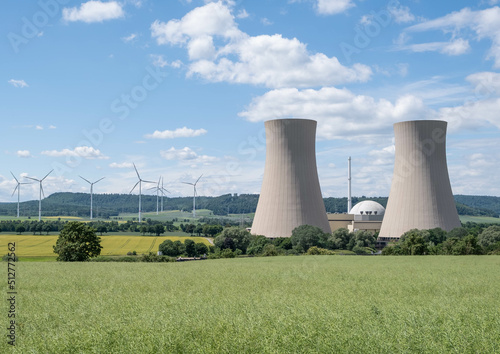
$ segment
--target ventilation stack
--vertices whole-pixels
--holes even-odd
[[[315,151],[316,121],[304,119],[280,119],[265,121],[266,139],[266,159],[263,182],[254,220],[251,230],[252,234],[263,235],[270,238],[285,237],[290,237],[293,229],[302,225],[310,225],[319,227],[325,232],[331,233],[320,188],[317,171]]]
[[[447,122],[434,120],[419,120],[402,122],[394,124],[395,140],[395,161],[393,178],[387,206],[379,236],[379,240],[386,241],[392,239],[397,239],[404,233],[412,229],[430,229],[439,227],[447,231],[461,226],[454,200],[449,179],[446,157],[446,134]]]

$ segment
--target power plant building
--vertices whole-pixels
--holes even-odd
[[[446,134],[447,122],[434,120],[419,120],[402,122],[394,124],[395,142],[395,161],[393,178],[389,197],[379,236],[379,241],[389,241],[399,239],[402,234],[412,229],[430,229],[439,227],[447,231],[461,226],[454,200],[449,179],[446,156]]]
[[[285,237],[290,237],[294,228],[303,225],[310,225],[319,227],[325,232],[331,232],[320,188],[317,170],[315,150],[316,121],[304,119],[278,119],[265,122],[266,140],[266,158],[264,174],[261,191],[251,231],[252,234],[263,235],[270,238]]]

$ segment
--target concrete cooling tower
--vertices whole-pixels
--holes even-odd
[[[316,121],[303,119],[280,119],[265,121],[266,139],[266,159],[263,182],[254,220],[251,230],[252,234],[263,235],[270,238],[283,237],[290,237],[293,229],[304,224],[320,227],[324,232],[331,232],[328,221],[318,179],[315,150]]]
[[[453,197],[448,173],[446,157],[446,135],[447,121],[421,120],[419,121],[407,121],[394,124],[395,140],[395,161],[393,178],[387,206],[379,235],[381,241],[400,237],[403,233],[412,229],[430,229],[438,227],[447,231],[461,226]]]

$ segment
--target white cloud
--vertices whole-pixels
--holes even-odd
[[[118,163],[114,162],[108,165],[110,166],[108,167],[113,168],[121,169],[128,168],[133,168],[133,163],[128,162]]]
[[[105,156],[99,150],[92,147],[86,146],[80,146],[75,148],[72,150],[68,149],[64,149],[59,151],[55,150],[43,151],[40,154],[53,157],[80,157],[86,159],[109,159]]]
[[[412,32],[421,32],[433,30],[441,30],[447,33],[451,33],[454,39],[458,36],[461,30],[470,29],[476,34],[475,39],[480,40],[486,38],[490,39],[492,43],[487,55],[488,58],[494,58],[494,67],[500,68],[500,20],[500,8],[496,6],[488,9],[473,11],[469,8],[465,8],[457,12],[453,12],[445,16],[432,20],[426,21],[408,28],[407,31]],[[457,50],[458,52],[463,51],[463,44],[458,43],[458,48],[450,48],[451,52]]]
[[[389,133],[393,123],[405,120],[420,119],[424,117],[432,118],[435,114],[424,105],[421,99],[415,96],[407,95],[398,98],[395,103],[384,99],[376,100],[371,96],[357,95],[346,89],[339,89],[332,87],[324,87],[318,90],[309,89],[301,90],[293,88],[272,90],[259,97],[253,99],[246,111],[238,114],[252,122],[262,121],[284,117],[315,119],[318,123],[317,136],[321,139],[358,139],[376,134]]]
[[[474,92],[476,99],[484,98],[488,98],[494,95],[500,95],[500,73],[492,72],[481,72],[470,75],[465,79],[475,86]]]
[[[364,82],[370,79],[372,72],[369,66],[358,64],[348,67],[342,65],[336,57],[329,57],[322,53],[311,53],[305,44],[296,39],[283,38],[280,34],[251,36],[239,30],[229,7],[219,2],[196,8],[179,20],[175,19],[165,23],[156,20],[151,26],[151,31],[158,44],[180,45],[187,48],[190,61],[188,76],[198,76],[209,81],[216,82],[244,83],[264,86],[272,88],[291,87],[305,87],[341,84],[349,82]]]
[[[50,124],[49,129],[56,129],[57,127],[53,125],[51,125]]]
[[[176,138],[195,137],[206,134],[208,132],[204,129],[200,129],[194,130],[190,128],[185,127],[179,128],[175,130],[168,130],[160,131],[156,130],[153,134],[149,134],[145,135],[146,138],[153,139],[171,139]]]
[[[150,57],[152,60],[152,64],[157,67],[161,67],[162,68],[168,65],[168,63],[164,58],[162,55],[151,54]]]
[[[317,0],[316,8],[318,13],[326,15],[338,14],[344,12],[350,8],[354,7],[355,5],[352,0]]]
[[[213,162],[218,159],[215,157],[204,155],[199,155],[194,151],[188,147],[185,147],[181,149],[176,149],[172,146],[169,150],[161,151],[160,153],[163,158],[167,160],[175,160],[186,161],[192,164],[198,163],[202,163],[207,164]]]
[[[415,20],[415,16],[411,13],[409,8],[405,6],[390,6],[389,5],[388,10],[396,23],[406,23],[411,22]],[[399,2],[396,3],[399,5]]]
[[[470,46],[468,41],[460,38],[460,39],[453,40],[450,42],[433,42],[418,44],[414,44],[400,47],[401,50],[409,50],[413,52],[428,52],[432,51],[439,52],[443,54],[452,55],[461,55],[466,53],[470,51]]]
[[[261,21],[262,24],[266,26],[272,25],[274,23],[267,18],[262,18]]]
[[[18,157],[24,158],[28,158],[32,157],[32,156],[29,150],[18,150],[17,153],[16,153]]]
[[[38,130],[43,130],[44,128],[42,127],[44,126],[36,125],[35,129]]]
[[[29,87],[29,85],[23,80],[19,80],[11,79],[7,82],[9,83],[15,87],[20,88]]]
[[[122,37],[122,41],[127,42],[125,43],[133,41],[139,36],[135,33],[133,33],[128,36],[124,37]]]
[[[63,18],[65,21],[72,22],[81,21],[86,23],[101,22],[108,20],[120,18],[124,17],[123,5],[116,1],[104,2],[93,0],[80,4],[80,8],[75,7],[71,8],[64,8],[62,11]]]
[[[236,18],[241,19],[248,18],[249,16],[248,12],[244,9],[242,10],[240,10],[236,16]]]

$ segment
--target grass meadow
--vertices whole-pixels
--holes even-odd
[[[187,239],[191,239],[196,242],[200,242],[209,246],[210,244],[208,240],[202,237],[166,236],[138,236],[130,235],[110,236],[101,236],[101,256],[107,256],[124,255],[135,250],[139,254],[151,252],[156,253],[160,244],[167,239],[174,241],[179,240],[183,242]],[[53,247],[56,243],[58,235],[44,235],[46,236],[26,235],[0,234],[0,255],[4,255],[8,253],[7,246],[9,242],[16,242],[16,254],[22,261],[24,257],[58,257],[53,252]]]
[[[293,352],[412,353],[491,353],[500,351],[500,257],[486,256],[363,257],[359,256],[291,256],[287,257],[228,259],[175,263],[17,263],[17,343],[12,352],[29,353],[287,353]],[[0,352],[8,352],[4,334]],[[2,315],[7,313],[7,302],[2,300]],[[7,332],[5,315],[3,331]]]

